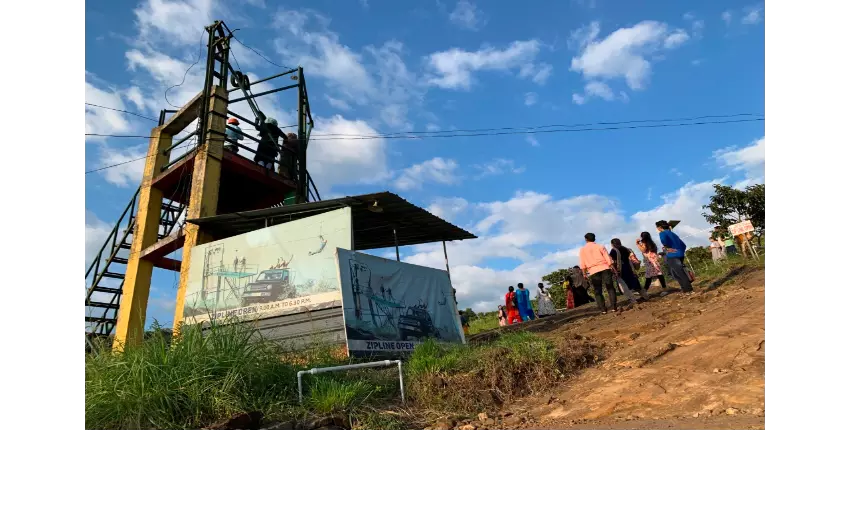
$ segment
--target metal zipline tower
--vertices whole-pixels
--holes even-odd
[[[254,94],[248,76],[230,65],[230,51],[233,34],[221,20],[207,27],[208,47],[204,89],[178,111],[162,110],[159,125],[152,130],[142,183],[86,273],[86,340],[89,348],[93,338],[111,338],[113,349],[121,350],[126,345],[140,344],[143,339],[145,318],[154,266],[176,271],[180,274],[174,321],[175,330],[182,323],[192,247],[216,240],[186,220],[321,199],[307,169],[306,153],[313,122],[302,68],[293,69],[253,82],[260,83],[287,76],[297,83]],[[297,143],[277,145],[276,163],[281,172],[265,168],[237,152],[224,150],[226,118],[235,117],[255,129],[259,138],[243,132],[246,138],[258,143],[267,136],[266,117],[256,103],[255,98],[295,88],[298,93]],[[231,111],[230,105],[242,101],[248,102],[254,118],[250,119]],[[173,157],[174,149],[187,141],[196,143],[189,151]],[[237,150],[257,154],[255,149],[236,142]],[[178,140],[173,140],[197,120],[196,128]],[[182,261],[167,256],[182,247]],[[231,100],[230,94],[235,92],[242,95]]]

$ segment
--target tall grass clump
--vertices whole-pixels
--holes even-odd
[[[503,335],[493,342],[477,346],[450,346],[430,341],[416,347],[407,365],[410,393],[419,405],[454,411],[471,411],[500,406],[506,402],[541,390],[551,385],[562,376],[569,363],[549,340],[527,332],[511,332]]]
[[[273,344],[255,340],[252,330],[246,326],[213,324],[203,335],[199,327],[184,327],[177,339],[171,339],[160,331],[139,346],[129,347],[122,353],[99,352],[86,356],[86,427],[90,429],[175,429],[203,427],[242,412],[258,410],[266,411],[291,405],[297,398],[295,384],[296,367],[280,362],[280,354]]]

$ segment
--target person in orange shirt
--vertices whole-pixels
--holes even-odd
[[[616,278],[612,259],[604,247],[595,243],[595,234],[588,232],[585,236],[586,244],[579,251],[580,268],[585,274],[593,285],[597,304],[602,314],[607,313],[603,292],[603,285],[608,291],[611,311],[617,312],[616,293],[614,282]]]
[[[513,286],[509,286],[508,292],[505,295],[505,305],[507,312],[507,325],[522,322],[519,312],[516,299],[516,294]]]

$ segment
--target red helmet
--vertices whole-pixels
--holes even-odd
[[[227,120],[227,124],[231,124],[238,125],[239,123],[238,119],[232,117]]]

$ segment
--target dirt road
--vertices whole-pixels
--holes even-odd
[[[764,270],[752,270],[736,276],[715,289],[699,289],[690,296],[674,293],[622,313],[582,318],[541,335],[562,339],[580,339],[584,337],[605,341],[608,347],[606,359],[594,368],[588,369],[544,395],[518,401],[503,411],[500,428],[517,429],[764,429],[765,334],[764,325]]]

